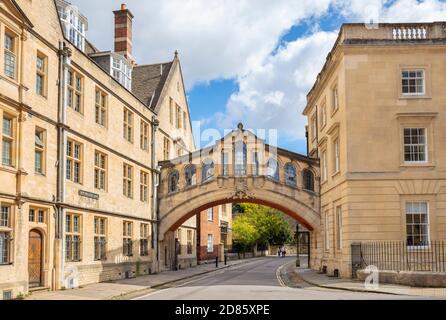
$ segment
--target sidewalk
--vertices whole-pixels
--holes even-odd
[[[155,288],[167,285],[173,282],[212,272],[218,270],[246,263],[252,262],[257,260],[257,258],[229,261],[226,265],[219,261],[219,267],[215,268],[215,263],[211,264],[205,264],[190,268],[176,271],[167,271],[156,274],[142,276],[130,279],[125,279],[108,282],[97,283],[84,286],[80,288],[55,291],[42,291],[34,292],[25,300],[100,300],[119,299],[128,296],[140,294]]]
[[[330,277],[324,274],[321,274],[315,271],[304,268],[298,268],[291,264],[287,269],[287,273],[291,273],[289,279],[296,283],[303,281],[311,285],[324,288],[341,290],[345,290],[357,292],[368,292],[388,294],[413,296],[417,296],[429,298],[439,298],[446,299],[446,288],[431,288],[413,287],[390,284],[379,284],[378,288],[375,289],[371,288],[366,288],[363,282],[350,279],[345,279]]]

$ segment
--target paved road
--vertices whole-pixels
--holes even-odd
[[[291,288],[284,286],[283,282],[276,275],[278,268],[287,263],[294,261],[293,257],[282,258],[274,257],[266,257],[263,259],[254,261],[243,265],[221,270],[207,275],[194,278],[178,283],[173,287],[158,290],[136,299],[141,300],[146,300],[173,299],[178,300],[187,299],[198,300],[202,299],[213,300],[240,300],[244,299],[251,300],[267,300],[300,299],[304,300],[313,299],[395,299],[400,297],[394,295],[390,295],[369,293],[360,293],[337,290],[325,289],[311,286],[305,283],[298,283],[299,288]]]

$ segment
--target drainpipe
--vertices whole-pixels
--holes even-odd
[[[67,92],[66,87],[68,75],[68,70],[71,64],[71,50],[66,46],[64,42],[59,42],[59,68],[58,91],[58,121],[57,128],[58,132],[57,137],[58,152],[57,165],[57,185],[56,208],[56,222],[55,235],[57,246],[55,246],[55,259],[60,258],[54,263],[59,265],[59,281],[55,284],[55,288],[58,289],[63,286],[64,279],[65,247],[65,225],[65,209],[62,207],[65,200],[65,174],[66,152],[66,110]]]
[[[156,264],[156,270],[159,271],[159,258],[158,237],[159,233],[158,228],[158,218],[159,218],[157,205],[158,203],[157,190],[159,183],[159,177],[158,172],[152,170],[152,180],[151,178],[152,186],[152,208],[151,212],[152,226],[152,249],[155,250]],[[158,169],[157,159],[156,154],[156,135],[159,125],[159,121],[156,116],[152,116],[152,128],[151,151],[151,169]]]

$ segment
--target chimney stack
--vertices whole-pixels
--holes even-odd
[[[121,54],[133,63],[134,61],[132,54],[132,25],[133,15],[127,8],[126,4],[122,4],[121,9],[113,12],[115,17],[115,23],[114,48],[114,52]]]

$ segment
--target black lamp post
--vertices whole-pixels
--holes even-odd
[[[299,250],[299,226],[300,225],[296,224],[296,267],[300,267],[300,263]]]

